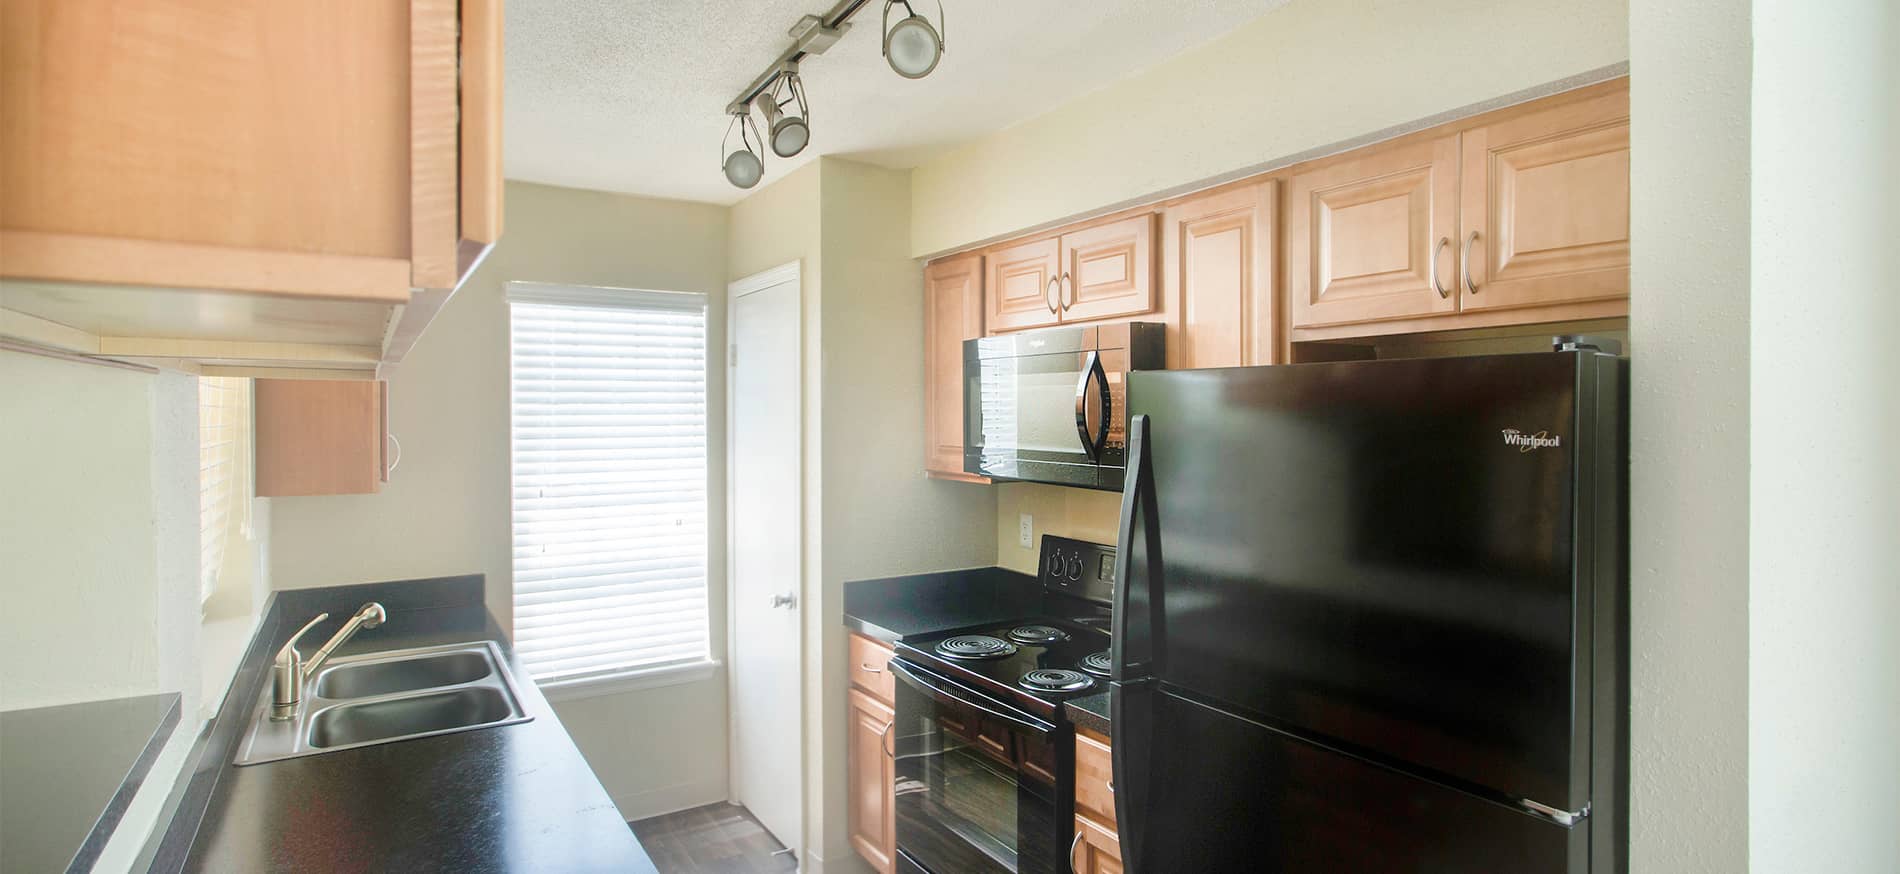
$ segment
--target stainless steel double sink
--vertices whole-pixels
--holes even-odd
[[[271,684],[265,683],[234,762],[241,766],[436,735],[495,727],[530,721],[520,703],[512,675],[492,640],[337,657],[319,670],[290,719],[271,720]]]

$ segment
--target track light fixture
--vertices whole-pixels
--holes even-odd
[[[914,79],[922,78],[932,72],[939,62],[944,50],[944,11],[939,1],[939,24],[934,28],[926,18],[916,13],[907,0],[886,0],[883,14],[884,56],[894,71],[905,78]],[[900,4],[906,14],[894,27],[890,23],[891,8]]]
[[[810,140],[809,111],[796,62],[788,62],[772,88],[755,98],[755,104],[765,120],[767,139],[775,155],[786,158],[793,157],[803,150]],[[786,106],[795,106],[797,115],[789,115],[784,112]]]
[[[762,148],[763,141],[746,105],[742,103],[727,108],[733,117],[722,143],[721,151],[724,155],[722,167],[725,176],[730,183],[739,188],[748,189],[756,185],[763,176]],[[728,150],[727,144],[735,127],[740,132],[740,143],[738,149]]]
[[[801,153],[810,141],[809,110],[798,64],[802,59],[825,52],[851,28],[848,20],[871,0],[839,0],[824,14],[803,16],[788,32],[793,43],[726,108],[732,120],[721,143],[722,170],[730,183],[745,190],[757,185],[763,175],[763,155],[767,146],[778,157],[789,158]],[[894,71],[906,78],[919,79],[934,71],[944,53],[944,9],[938,0],[939,20],[935,26],[912,8],[910,0],[884,0],[883,55]],[[750,113],[754,107],[765,120],[766,134],[762,136]],[[903,17],[891,24],[892,7],[902,5]],[[728,148],[734,128],[741,134],[738,148]]]

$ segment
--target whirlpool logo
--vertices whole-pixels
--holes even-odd
[[[1517,447],[1521,453],[1527,453],[1538,449],[1561,447],[1561,436],[1549,435],[1548,431],[1540,431],[1529,435],[1515,428],[1502,430],[1503,442],[1509,446]]]

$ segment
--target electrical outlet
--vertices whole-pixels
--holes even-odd
[[[1019,518],[1019,547],[1026,549],[1033,548],[1033,517],[1029,514],[1021,514]]]

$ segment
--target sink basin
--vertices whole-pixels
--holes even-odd
[[[489,640],[357,655],[332,659],[305,687],[305,697],[288,720],[271,720],[271,684],[264,683],[249,727],[234,761],[241,766],[455,732],[492,728],[531,720],[520,704],[513,679],[497,645]]]
[[[490,687],[468,687],[449,691],[391,698],[363,703],[337,705],[316,713],[311,722],[308,738],[309,746],[322,749],[365,744],[401,737],[413,737],[500,722],[514,714],[509,703],[498,690]]]
[[[480,651],[461,651],[438,655],[403,658],[354,664],[333,665],[321,671],[315,684],[316,695],[328,699],[360,698],[412,690],[460,685],[482,679],[494,670],[492,663]]]

